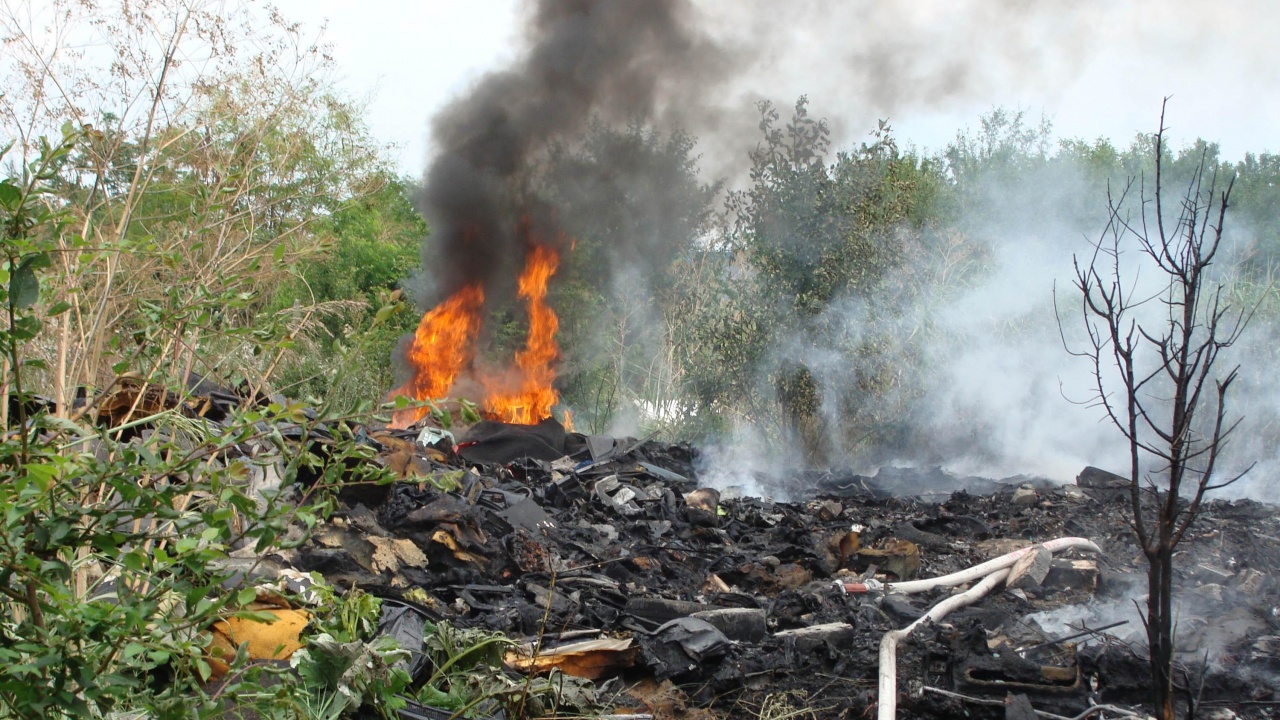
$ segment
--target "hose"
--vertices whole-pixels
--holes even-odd
[[[1019,559],[1041,547],[1053,553],[1069,549],[1082,549],[1101,554],[1100,548],[1090,540],[1076,537],[1066,537],[1052,540],[1015,551],[964,570],[935,578],[891,584],[887,586],[887,592],[916,593],[940,587],[948,587],[983,578],[979,583],[968,590],[943,600],[905,628],[887,632],[882,638],[879,650],[878,720],[896,720],[897,682],[896,651],[898,643],[925,622],[936,622],[955,610],[978,601],[1008,577],[1010,569]]]

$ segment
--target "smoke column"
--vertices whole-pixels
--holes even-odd
[[[555,210],[531,195],[529,180],[549,142],[575,140],[592,117],[607,122],[639,120],[664,126],[677,121],[701,87],[711,83],[726,68],[726,56],[691,25],[690,6],[682,0],[544,0],[532,6],[526,33],[527,47],[514,68],[485,75],[469,93],[453,102],[432,121],[436,154],[426,172],[422,206],[433,229],[422,258],[429,288],[420,299],[428,306],[465,285],[478,282],[488,291],[503,289],[499,282],[510,283],[528,247],[520,227],[523,220],[542,242],[556,241]]]

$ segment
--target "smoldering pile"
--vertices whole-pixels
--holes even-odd
[[[1141,710],[1148,688],[1141,621],[1123,617],[1145,582],[1144,566],[1127,525],[1127,487],[1119,477],[1089,467],[1073,486],[1020,477],[997,480],[956,477],[938,469],[882,469],[874,478],[832,471],[802,472],[766,481],[786,485],[797,502],[779,502],[699,485],[699,453],[693,446],[568,432],[549,419],[534,427],[481,422],[456,439],[437,428],[367,432],[382,462],[402,476],[400,483],[345,491],[341,508],[301,549],[274,556],[277,566],[319,572],[339,587],[357,587],[411,606],[423,620],[508,632],[525,650],[507,655],[508,669],[520,674],[560,669],[620,694],[617,711],[673,717],[672,698],[717,717],[735,717],[786,696],[816,717],[859,717],[877,702],[878,654],[884,634],[911,624],[956,590],[914,581],[948,575],[1027,547],[1024,570],[975,604],[920,627],[901,646],[896,666],[899,709],[910,717],[1001,716],[1007,694],[1036,709],[1070,717],[1102,702]],[[1280,524],[1271,505],[1240,501],[1210,503],[1177,563],[1179,596],[1185,611],[1179,624],[1180,671],[1198,688],[1200,707],[1223,706],[1247,717],[1270,717],[1280,665]],[[1052,556],[1037,549],[1062,536],[1086,537],[1102,549],[1100,554],[1071,550]]]

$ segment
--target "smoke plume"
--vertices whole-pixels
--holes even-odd
[[[421,300],[427,307],[466,284],[479,283],[488,291],[506,291],[534,236],[543,244],[561,242],[556,209],[533,195],[531,180],[551,143],[576,141],[594,117],[608,123],[639,120],[659,126],[677,125],[699,91],[724,73],[728,58],[692,24],[690,6],[682,0],[661,0],[639,3],[616,0],[543,0],[532,5],[526,25],[526,47],[514,67],[484,76],[470,92],[454,101],[432,121],[435,156],[427,168],[421,201],[433,231],[423,250],[423,267],[429,274]]]

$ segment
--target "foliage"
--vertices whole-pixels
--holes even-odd
[[[339,483],[388,481],[331,403],[262,402],[260,392],[328,317],[368,303],[370,298],[333,297],[279,306],[270,297],[339,231],[345,209],[363,201],[386,204],[383,161],[362,127],[358,109],[326,91],[319,50],[300,45],[296,26],[217,3],[57,3],[49,15],[7,7],[3,14],[11,91],[2,98],[12,175],[0,182],[4,231],[3,303],[0,465],[0,589],[6,609],[0,628],[0,708],[17,717],[92,717],[133,710],[155,717],[220,716],[229,711],[280,718],[305,716],[313,692],[278,678],[269,688],[260,682],[271,670],[236,658],[228,682],[209,686],[208,626],[254,599],[254,590],[225,591],[227,556],[296,544],[331,507]],[[191,411],[181,391],[195,384],[195,371],[237,387],[245,403],[217,423]],[[394,674],[361,673],[338,682],[350,695],[387,701],[396,689]],[[397,306],[356,317],[364,341],[384,331]],[[395,655],[377,644],[361,646],[360,667],[384,667]],[[97,412],[100,402],[123,400],[127,413],[112,420]],[[72,117],[55,144],[40,136],[54,119]],[[339,367],[366,349],[356,341],[331,355]],[[85,34],[99,37],[99,56],[80,51]],[[315,639],[311,657],[324,656],[325,641]],[[347,650],[332,633],[331,657]],[[261,486],[267,475],[280,477],[279,488]]]
[[[25,389],[27,374],[41,362],[26,355],[57,305],[42,313],[41,280],[54,269],[44,258],[55,249],[54,232],[70,212],[47,202],[79,136],[69,125],[58,143],[40,142],[40,154],[16,176],[0,181],[5,267],[0,295],[9,319],[0,335],[5,357],[8,418],[0,450],[0,591],[7,605],[0,631],[0,708],[20,717],[96,717],[115,710],[144,708],[157,717],[186,717],[192,704],[210,714],[241,691],[260,695],[250,672],[216,699],[203,689],[211,671],[204,656],[210,623],[254,600],[255,590],[227,593],[221,587],[232,575],[219,564],[233,549],[283,547],[291,525],[310,526],[331,507],[333,488],[357,466],[355,480],[377,481],[386,475],[368,461],[368,450],[349,440],[327,448],[283,440],[279,427],[296,423],[306,438],[317,423],[326,422],[336,438],[350,437],[344,419],[291,403],[238,411],[222,424],[184,415],[181,403],[141,419],[132,413],[115,428],[89,424],[92,415],[60,416]],[[283,482],[279,491],[252,491],[254,463],[276,464]],[[147,333],[168,320],[166,315],[139,317],[136,327]],[[268,448],[261,458],[235,459],[250,441]],[[210,295],[192,313],[211,313],[222,299]],[[279,336],[260,331],[255,340],[269,348]]]
[[[455,712],[458,717],[492,717],[498,709],[513,717],[537,717],[554,716],[563,708],[587,715],[597,709],[597,698],[590,682],[554,670],[545,677],[513,678],[502,669],[503,655],[515,645],[499,634],[476,628],[460,628],[443,621],[438,623],[427,623],[426,650],[433,672],[417,691],[417,699],[426,705]]]
[[[334,227],[326,221],[344,207],[376,194],[386,173],[381,150],[367,135],[357,107],[336,97],[325,84],[327,62],[321,49],[307,44],[297,27],[247,6],[209,2],[175,3],[160,0],[98,4],[56,0],[51,8],[10,8],[0,15],[8,41],[3,70],[13,82],[0,100],[5,135],[16,139],[15,153],[29,157],[35,140],[52,122],[70,118],[83,135],[54,189],[66,222],[46,227],[57,267],[49,294],[70,306],[29,351],[49,367],[31,378],[63,408],[79,388],[106,388],[125,365],[146,377],[182,384],[194,373],[255,391],[285,363],[311,349],[324,324],[367,302],[364,298],[322,298],[271,308],[271,296],[329,243]],[[253,333],[272,334],[280,340],[268,348]]]
[[[409,651],[398,647],[392,637],[376,635],[380,600],[355,588],[340,596],[327,586],[320,584],[321,605],[328,613],[304,648],[291,655],[290,664],[297,672],[298,691],[296,695],[306,718],[336,719],[346,712],[370,703],[383,717],[394,717],[393,711],[406,705],[400,695],[410,684],[409,674],[397,664],[410,658]]]
[[[829,441],[837,437],[845,448],[855,447],[875,431],[879,412],[890,413],[904,398],[911,381],[900,372],[911,365],[913,352],[901,339],[910,335],[910,310],[924,276],[911,278],[898,271],[924,260],[937,236],[930,224],[944,189],[939,167],[932,161],[899,151],[887,125],[882,123],[869,143],[828,160],[830,130],[824,121],[809,117],[806,99],[801,98],[790,121],[779,127],[779,113],[769,104],[760,105],[763,142],[752,154],[751,188],[729,195],[728,208],[732,224],[722,241],[688,266],[709,275],[692,277],[685,286],[694,291],[680,343],[681,363],[701,407],[775,428],[779,436],[800,444],[810,459],[821,463],[834,450]],[[823,357],[843,357],[847,373],[838,379],[824,367]]]
[[[501,635],[482,630],[458,628],[446,622],[434,623],[427,622],[426,627],[426,650],[433,672],[417,691],[417,697],[424,704],[461,713],[465,716],[485,703],[496,703],[495,696],[511,690],[512,683],[501,674],[503,651],[512,644]]]
[[[316,257],[299,268],[299,274],[282,285],[270,303],[278,312],[297,306],[341,306],[337,311],[322,316],[314,334],[314,352],[293,355],[281,366],[277,382],[283,391],[298,397],[332,397],[339,407],[354,407],[359,401],[379,397],[396,384],[391,363],[393,352],[402,335],[413,330],[418,319],[410,312],[398,312],[374,331],[367,328],[374,308],[381,308],[400,296],[396,286],[416,268],[418,249],[427,232],[426,223],[409,202],[413,188],[403,180],[382,172],[370,178],[371,187],[361,196],[347,202],[316,224],[315,233],[323,240]],[[341,373],[339,358],[358,346],[359,351],[347,360],[348,368]]]

